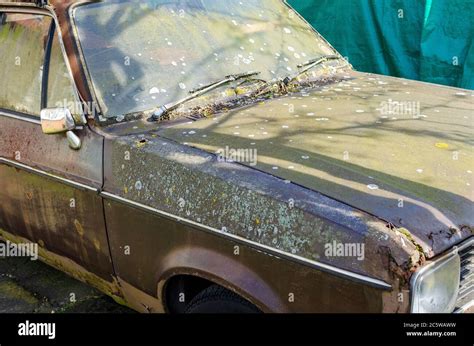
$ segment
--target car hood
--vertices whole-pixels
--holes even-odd
[[[223,154],[246,165],[321,193],[379,218],[399,228],[405,228],[423,249],[427,257],[432,257],[471,235],[474,222],[473,185],[474,154],[473,149],[474,92],[395,78],[350,71],[343,81],[264,102],[215,117],[159,129],[159,136],[213,153]],[[257,160],[248,160],[243,153],[256,152]]]

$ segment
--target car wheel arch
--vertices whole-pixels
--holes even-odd
[[[276,293],[274,289],[253,271],[241,263],[236,259],[206,248],[191,248],[187,247],[170,253],[164,260],[159,271],[161,274],[157,281],[157,296],[162,301],[166,311],[168,311],[167,304],[167,300],[168,290],[173,281],[182,278],[207,282],[209,286],[215,284],[233,292],[254,305],[263,312],[289,312],[282,300]]]

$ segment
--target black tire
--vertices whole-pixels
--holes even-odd
[[[218,285],[212,285],[195,296],[187,306],[185,313],[190,314],[218,313],[239,314],[262,313],[259,309],[249,302],[236,294]]]

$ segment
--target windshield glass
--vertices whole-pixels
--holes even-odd
[[[281,0],[150,0],[142,1],[118,0],[90,4],[77,7],[74,16],[83,53],[102,111],[106,117],[115,117],[151,109],[187,96],[190,90],[228,75],[252,70],[262,72],[258,77],[267,81],[280,77],[284,77],[297,71],[297,65],[321,55],[334,54],[334,50],[303,20]]]

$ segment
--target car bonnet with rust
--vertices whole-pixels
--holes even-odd
[[[399,228],[405,228],[422,247],[427,257],[432,257],[471,235],[474,218],[472,186],[473,182],[474,153],[472,149],[473,131],[473,93],[464,90],[350,71],[340,82],[265,102],[208,119],[191,122],[159,130],[160,136],[214,153],[225,148],[255,148],[258,154],[256,169],[297,184],[318,192],[375,216]],[[396,109],[401,104],[412,107],[412,111],[400,114]]]

